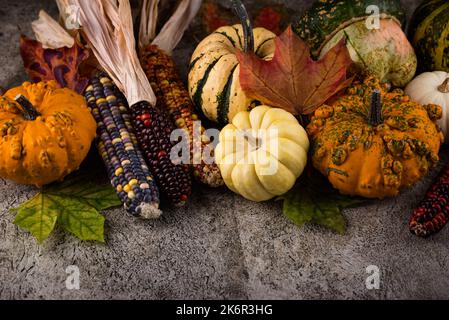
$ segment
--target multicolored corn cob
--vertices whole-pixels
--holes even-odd
[[[189,94],[184,85],[178,73],[174,62],[171,56],[155,45],[149,45],[142,50],[140,58],[141,64],[145,72],[156,95],[158,108],[164,109],[168,112],[178,128],[185,130],[190,142],[190,160],[192,164],[194,177],[201,182],[212,187],[217,187],[223,185],[223,181],[218,166],[215,164],[212,145],[202,126],[199,128],[196,139],[194,132],[194,121],[200,120],[194,112],[193,107]],[[210,150],[210,162],[203,158],[203,153],[205,149]]]
[[[159,218],[161,212],[159,208],[159,195],[157,187],[148,167],[138,146],[137,140],[132,126],[126,100],[109,77],[104,74],[98,74],[92,78],[89,85],[85,91],[85,97],[97,123],[97,148],[106,166],[110,180],[125,208],[130,214],[149,219]]]
[[[441,172],[427,192],[425,197],[414,211],[410,220],[409,225],[411,232],[416,235],[422,237],[427,237],[440,231],[445,226],[449,219],[449,162]]]
[[[143,101],[133,105],[131,108],[137,137],[142,150],[163,196],[172,204],[176,206],[183,206],[191,194],[191,180],[189,174],[189,168],[182,164],[177,164],[173,163],[170,157],[171,152],[174,145],[170,140],[171,134],[175,128],[169,117],[164,111],[152,106],[147,101]]]

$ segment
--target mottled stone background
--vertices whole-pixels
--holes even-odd
[[[437,171],[433,171],[430,177],[397,198],[375,202],[359,208],[344,210],[349,225],[346,235],[340,236],[317,226],[308,226],[300,230],[282,216],[280,202],[251,203],[225,189],[213,190],[197,187],[192,200],[186,207],[176,210],[167,209],[161,221],[147,222],[134,219],[120,209],[107,211],[107,245],[81,242],[69,235],[57,231],[40,247],[30,235],[12,225],[13,215],[7,210],[32,196],[37,189],[0,180],[0,299],[61,298],[72,299],[91,298],[103,299],[138,298],[162,299],[177,298],[200,299],[208,298],[241,299],[251,298],[302,299],[331,298],[386,299],[449,298],[449,228],[432,238],[425,240],[412,236],[409,232],[407,222],[412,209],[419,201]],[[26,79],[18,50],[19,30],[31,36],[30,23],[36,16],[40,7],[55,15],[56,9],[52,1],[0,0],[0,86],[11,87]],[[195,32],[190,32],[174,55],[184,73],[195,42]],[[381,271],[381,290],[368,291],[365,287],[366,267],[370,265],[378,265]],[[81,288],[77,292],[65,289],[66,269],[67,265],[77,265],[81,272]],[[310,5],[311,1],[284,1],[290,10],[300,12]],[[417,4],[416,0],[403,0],[405,6],[410,14]],[[90,165],[90,170],[102,175],[102,164]],[[443,160],[447,160],[447,151],[442,151]]]

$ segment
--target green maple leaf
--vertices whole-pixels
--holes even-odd
[[[346,227],[346,221],[341,211],[345,208],[366,202],[368,200],[357,197],[344,196],[340,194],[336,190],[332,189],[319,173],[315,172],[302,176],[296,186],[280,199],[284,200],[283,207],[283,214],[299,227],[303,227],[307,223],[313,222],[335,231],[340,234],[344,234]]]
[[[81,240],[91,240],[104,242],[104,218],[98,211],[121,205],[119,199],[111,186],[99,186],[89,181],[84,177],[74,177],[62,183],[52,185],[44,189],[31,199],[22,204],[18,207],[10,210],[17,213],[14,223],[35,236],[39,243],[43,242],[50,234],[54,229],[57,223],[67,231],[73,234]]]
[[[88,181],[86,177],[75,177],[59,184],[50,186],[45,193],[60,196],[69,197],[83,203],[95,208],[99,211],[107,209],[116,206],[122,205],[113,188],[109,185],[98,185]]]
[[[15,224],[28,231],[34,235],[39,242],[43,241],[47,238],[54,228],[58,217],[57,209],[53,207],[54,203],[45,201],[47,199],[41,192],[31,199],[20,206],[20,207],[12,209],[18,213],[14,221]]]

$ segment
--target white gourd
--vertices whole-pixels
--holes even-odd
[[[443,131],[446,143],[449,143],[449,73],[441,71],[435,71],[433,72],[426,72],[421,74],[408,84],[404,92],[412,98],[410,99],[423,105],[428,104],[433,104],[440,105],[443,110],[443,114],[442,119],[437,122]]]
[[[239,112],[228,125],[224,127],[220,134],[220,141],[215,150],[216,160],[219,166],[224,180],[229,189],[252,201],[265,201],[284,194],[293,187],[298,177],[302,174],[307,162],[307,154],[309,147],[309,140],[306,132],[293,115],[282,109],[265,106],[255,107],[251,112],[245,111]]]

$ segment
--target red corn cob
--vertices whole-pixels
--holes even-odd
[[[149,45],[144,48],[141,53],[140,60],[143,68],[157,97],[157,104],[159,108],[167,111],[179,129],[183,129],[189,138],[190,145],[191,159],[194,163],[192,167],[195,178],[205,184],[214,187],[223,185],[223,181],[218,166],[214,163],[205,163],[202,153],[208,147],[210,142],[205,134],[205,129],[201,127],[198,139],[194,140],[194,129],[193,122],[199,120],[196,114],[188,92],[179,75],[172,57],[163,50],[154,45]]]
[[[439,175],[434,181],[432,185],[428,190],[425,197],[414,211],[409,222],[410,231],[414,234],[421,237],[427,237],[440,231],[445,226],[449,219],[449,162],[442,170]]]

